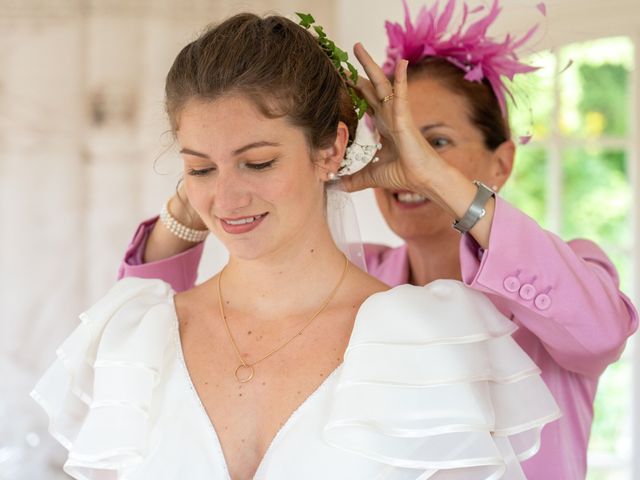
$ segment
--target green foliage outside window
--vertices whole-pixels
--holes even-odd
[[[606,135],[619,137],[627,134],[629,113],[629,70],[625,65],[608,63],[600,65],[595,65],[584,63],[579,66],[579,76],[583,93],[578,104],[578,110],[580,114],[582,134],[586,136]]]

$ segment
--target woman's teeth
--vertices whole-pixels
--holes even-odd
[[[258,215],[253,217],[247,217],[242,219],[234,220],[224,220],[225,223],[232,225],[242,225],[251,223],[263,217],[264,215],[263,213],[262,215]]]
[[[402,192],[395,195],[398,201],[402,203],[408,203],[413,204],[423,202],[428,199],[424,196],[415,193],[407,192]]]

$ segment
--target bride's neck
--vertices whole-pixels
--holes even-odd
[[[334,243],[328,228],[321,228],[296,240],[294,244],[287,245],[270,254],[257,259],[243,260],[232,256],[223,273],[222,287],[224,299],[236,305],[242,305],[242,309],[256,312],[267,311],[289,310],[293,304],[296,309],[303,310],[316,307],[321,296],[325,296],[338,280],[344,267],[345,257]]]

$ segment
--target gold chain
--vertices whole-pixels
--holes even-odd
[[[217,284],[218,288],[219,309],[225,325],[225,327],[234,349],[240,362],[234,373],[238,382],[243,383],[249,382],[254,376],[255,371],[254,366],[266,359],[283,348],[303,333],[328,305],[336,294],[346,275],[349,263],[348,259],[345,256],[345,262],[341,277],[331,293],[320,307],[307,322],[295,335],[279,346],[275,348],[258,360],[251,363],[245,362],[233,336],[230,329],[224,309],[221,287],[222,275],[226,267],[222,269],[219,275]]]

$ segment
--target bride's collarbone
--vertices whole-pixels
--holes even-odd
[[[276,317],[261,318],[228,305],[226,312],[229,332],[218,309],[217,300],[197,289],[179,295],[176,299],[176,310],[179,318],[181,340],[188,371],[212,422],[217,411],[224,419],[237,415],[246,418],[256,415],[255,434],[261,436],[263,431],[270,432],[284,422],[297,407],[341,364],[360,305],[371,295],[388,287],[358,271],[350,276],[358,281],[346,281],[341,291],[324,311],[297,336],[299,329],[307,324],[308,312],[283,318]],[[239,383],[234,374],[241,362],[234,346],[234,341],[245,362],[254,365],[254,378],[244,384]],[[286,346],[264,359],[260,360],[286,342]]]

